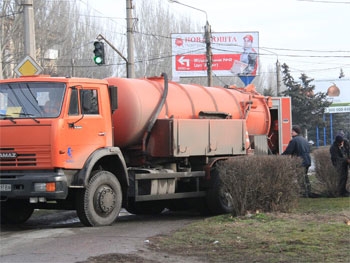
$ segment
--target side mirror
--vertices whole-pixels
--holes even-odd
[[[115,86],[109,86],[109,90],[110,102],[112,113],[118,108],[118,96],[117,87]]]

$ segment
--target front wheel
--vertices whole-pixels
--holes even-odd
[[[112,224],[117,218],[121,209],[122,201],[122,193],[120,184],[117,178],[111,173],[107,171],[97,171],[90,180],[88,186],[77,194],[77,213],[80,220],[85,226],[103,226]]]

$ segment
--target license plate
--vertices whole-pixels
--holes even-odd
[[[11,184],[0,184],[0,191],[11,191]]]

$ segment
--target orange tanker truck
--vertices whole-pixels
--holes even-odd
[[[219,177],[215,168],[220,161],[254,153],[269,153],[269,138],[276,134],[276,120],[279,132],[273,146],[282,152],[290,138],[290,98],[273,98],[260,95],[251,84],[243,89],[234,86],[220,87],[205,87],[198,85],[183,85],[167,80],[166,73],[159,77],[138,79],[108,78],[103,80],[83,78],[53,77],[42,75],[0,80],[0,163],[1,223],[24,223],[36,209],[57,209],[76,210],[80,220],[86,226],[111,225],[116,219],[122,207],[135,214],[148,214],[159,213],[164,209],[186,209],[192,204],[214,214],[231,212],[232,206],[221,190]]]

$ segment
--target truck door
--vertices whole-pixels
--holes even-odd
[[[277,143],[277,148],[275,153],[281,154],[286,148],[288,144],[291,139],[291,132],[290,134],[292,121],[291,116],[291,101],[290,97],[273,97],[272,99],[273,105],[270,111],[272,122],[271,120],[272,125],[269,136],[270,140],[277,134],[276,141],[272,144]]]
[[[64,139],[65,151],[64,149],[66,167],[77,168],[83,166],[89,155],[95,151],[96,149],[105,147],[107,143],[106,137],[108,132],[107,121],[104,120],[101,108],[101,102],[99,96],[98,89],[90,88],[74,88],[76,87],[70,89],[68,111],[68,115],[65,119],[64,129],[66,130]]]

